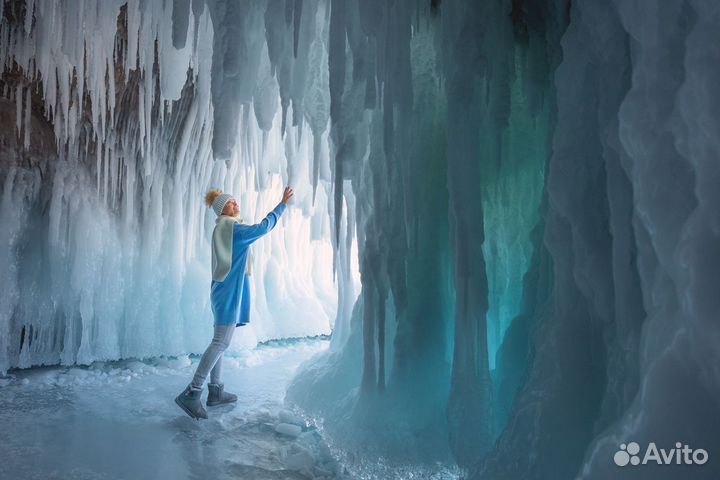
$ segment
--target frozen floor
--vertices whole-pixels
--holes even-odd
[[[284,391],[300,363],[328,346],[328,340],[301,340],[260,346],[236,357],[226,353],[223,374],[226,390],[238,394],[239,399],[236,405],[208,408],[209,420],[194,421],[175,405],[174,398],[190,380],[200,357],[97,363],[88,368],[45,368],[15,371],[0,381],[0,479],[262,479],[351,478],[334,459],[318,432],[283,407]],[[302,429],[291,425],[301,423],[303,431],[297,437],[275,432],[280,423],[291,434]]]

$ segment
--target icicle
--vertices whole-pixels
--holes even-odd
[[[342,94],[344,89],[345,75],[345,59],[346,41],[345,18],[345,0],[332,0],[331,5],[331,11],[329,41],[329,55],[328,53],[329,71],[330,109],[330,116],[334,124],[340,119],[342,106]]]
[[[23,97],[22,85],[23,84],[19,83],[16,88],[15,92],[16,114],[16,130],[18,138],[19,138],[22,132],[23,106]]]
[[[97,197],[100,197],[101,184],[102,158],[102,148],[95,148],[96,166],[96,189]]]
[[[103,177],[103,189],[102,187],[103,195],[103,203],[108,206],[108,197],[109,185],[111,181],[110,176],[110,159],[108,150],[106,145],[102,144],[97,147],[103,151],[104,166]]]
[[[34,0],[25,0],[25,9],[24,28],[26,35],[30,35],[32,27],[33,20],[34,6]]]
[[[31,102],[31,88],[27,88],[26,91],[25,114],[24,131],[24,149],[27,151],[30,147],[30,141],[31,121],[32,117]]]
[[[190,0],[174,0],[172,7],[172,43],[175,48],[179,50],[184,48],[186,44],[189,24],[190,6]]]
[[[290,101],[286,98],[282,98],[281,103],[281,135],[283,138],[285,137],[286,125],[287,110],[289,106]]]
[[[319,179],[320,169],[320,153],[321,147],[322,135],[313,133],[313,149],[312,172],[312,186],[313,192],[312,199],[312,203],[314,206],[316,196]]]
[[[332,0],[329,31],[329,52],[328,56],[329,68],[330,116],[333,124],[339,122],[342,110],[342,94],[344,89],[345,73],[346,30],[345,25],[345,0]],[[340,219],[342,215],[343,165],[343,152],[337,152],[335,159],[335,166],[333,190],[334,200],[334,244],[337,245],[339,238]],[[341,135],[346,133],[339,129]]]
[[[293,55],[296,59],[298,55],[298,46],[300,31],[301,15],[302,17],[303,0],[294,0],[293,13]]]

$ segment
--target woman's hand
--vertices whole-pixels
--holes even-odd
[[[282,200],[283,203],[287,204],[290,199],[294,194],[293,189],[288,186],[289,187],[285,187]]]

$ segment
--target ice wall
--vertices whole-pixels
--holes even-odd
[[[538,319],[535,359],[516,405],[512,428],[505,431],[487,463],[476,471],[475,478],[516,476],[526,478],[677,478],[681,473],[696,478],[714,478],[718,466],[645,465],[632,469],[620,469],[611,461],[621,443],[638,442],[643,448],[653,441],[661,448],[675,448],[676,442],[716,452],[717,402],[720,392],[717,374],[711,373],[718,350],[717,324],[707,321],[719,304],[707,293],[717,275],[717,248],[717,204],[705,183],[719,174],[709,158],[717,154],[717,141],[706,133],[720,120],[709,106],[717,104],[718,90],[706,88],[718,77],[711,58],[717,58],[716,31],[708,26],[719,19],[716,6],[708,2],[671,2],[661,5],[642,2],[575,2],[563,42],[563,61],[557,71],[558,120],[549,170],[545,242],[551,254],[555,273],[553,302]],[[512,464],[519,448],[536,450],[539,460]],[[528,432],[534,442],[528,447]]]
[[[329,63],[331,100],[331,136],[338,149],[335,159],[336,174],[349,178],[355,195],[362,290],[343,348],[330,352],[297,377],[288,397],[324,418],[329,434],[343,440],[343,448],[367,449],[390,458],[419,462],[445,461],[470,466],[489,451],[505,422],[528,361],[529,329],[518,337],[519,348],[500,350],[507,330],[522,308],[523,282],[539,244],[538,228],[555,107],[551,73],[559,58],[559,39],[564,27],[563,10],[529,3],[518,10],[508,2],[447,2],[439,6],[430,2],[332,2],[331,6]]]
[[[213,185],[238,196],[244,222],[256,223],[279,202],[283,185],[292,184],[297,194],[277,230],[253,246],[251,323],[236,340],[235,347],[250,346],[267,339],[330,333],[337,314],[344,315],[355,298],[350,242],[334,247],[329,235],[333,211],[323,94],[330,98],[321,78],[307,81],[310,67],[321,71],[327,45],[327,28],[315,27],[317,17],[322,21],[325,10],[318,1],[295,2],[304,13],[301,23],[288,21],[288,12],[275,2],[166,1],[22,0],[0,3],[0,32],[2,144],[0,230],[3,245],[0,303],[0,372],[8,368],[202,351],[211,333],[209,240],[215,217],[202,203],[203,193]],[[334,278],[334,253],[346,259],[342,292]],[[317,101],[305,110],[302,100],[306,93]]]
[[[672,449],[677,442],[715,452],[720,382],[715,367],[720,346],[717,321],[718,208],[712,183],[717,181],[717,55],[717,5],[705,1],[521,2],[360,2],[332,0],[329,55],[332,137],[341,148],[336,156],[335,171],[351,179],[356,203],[362,291],[344,346],[309,363],[288,392],[288,397],[324,419],[325,432],[353,451],[383,455],[386,461],[457,462],[473,478],[665,478],[718,476],[718,466],[649,466],[621,469],[612,461],[621,444],[633,441]],[[372,476],[372,465],[357,461],[357,472]]]

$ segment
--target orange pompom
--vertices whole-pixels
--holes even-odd
[[[206,193],[205,197],[205,201],[206,205],[210,208],[217,197],[223,193],[218,189],[211,189]]]

